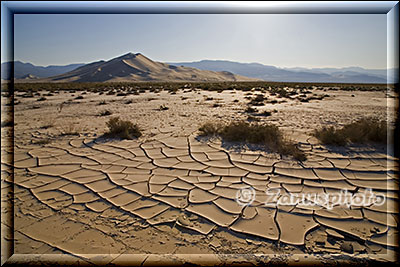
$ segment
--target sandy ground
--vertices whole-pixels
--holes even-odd
[[[329,94],[326,98],[305,103],[285,98],[275,98],[279,103],[255,107],[260,111],[271,111],[273,115],[266,117],[253,115],[263,121],[276,124],[292,138],[307,155],[308,159],[302,162],[261,151],[233,150],[216,139],[206,140],[198,138],[198,128],[207,121],[227,121],[247,118],[245,97],[259,93],[227,90],[221,93],[196,90],[179,90],[175,95],[164,91],[124,96],[76,92],[58,92],[43,101],[36,101],[40,96],[25,98],[17,91],[15,98],[18,104],[14,106],[14,147],[2,146],[2,231],[10,232],[2,236],[2,243],[14,247],[14,262],[28,260],[47,261],[54,255],[68,255],[66,262],[116,264],[136,263],[145,265],[168,260],[178,264],[188,262],[205,264],[224,263],[300,263],[310,261],[332,264],[342,261],[361,263],[372,260],[394,261],[398,234],[397,230],[398,168],[395,158],[383,147],[366,147],[354,146],[340,150],[322,146],[309,134],[322,125],[342,125],[363,117],[389,118],[392,123],[397,99],[382,92],[312,91],[317,94]],[[333,205],[332,210],[323,205],[283,204],[284,196],[311,193],[338,195],[343,188],[354,194],[371,189],[385,198],[384,205],[335,205],[332,199],[326,202]],[[136,140],[105,140],[100,137],[107,129],[106,121],[114,115],[135,122],[142,128],[143,136]],[[246,206],[238,204],[237,199],[249,201],[237,192],[250,192],[251,200]],[[272,200],[265,192],[280,189],[280,195]],[[2,138],[12,135],[11,127],[3,127]],[[14,178],[12,178],[12,166],[6,162],[14,154]],[[13,222],[3,218],[13,210],[9,206],[14,208]],[[12,205],[9,192],[13,187],[15,204]],[[111,116],[98,116],[104,110],[110,110]],[[167,106],[168,110],[160,110],[161,105]]]

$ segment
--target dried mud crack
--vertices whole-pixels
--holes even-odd
[[[321,263],[335,264],[344,258],[358,263],[370,260],[392,261],[398,245],[398,159],[374,147],[350,147],[345,150],[336,150],[321,145],[304,130],[311,116],[318,117],[311,120],[314,124],[322,116],[319,109],[314,112],[298,112],[305,106],[289,107],[268,118],[288,128],[298,129],[291,133],[298,142],[298,148],[307,155],[307,160],[301,162],[275,154],[249,150],[237,151],[229,149],[217,139],[201,140],[194,131],[209,117],[219,116],[218,111],[206,109],[196,102],[187,102],[193,110],[181,108],[183,102],[168,102],[169,110],[165,110],[162,117],[156,109],[161,102],[144,100],[138,97],[135,101],[142,115],[138,123],[146,130],[139,140],[116,140],[100,138],[95,134],[100,119],[87,111],[81,124],[89,124],[77,135],[60,135],[57,126],[45,130],[37,126],[44,119],[32,111],[32,122],[25,113],[30,110],[27,106],[16,106],[14,146],[2,146],[2,215],[13,214],[11,221],[3,220],[1,226],[14,232],[1,238],[19,255],[68,255],[68,262],[78,263],[127,264],[144,265],[162,262],[162,255],[167,255],[171,261],[177,264],[206,261],[223,264],[246,263],[258,264],[306,261],[312,258]],[[345,190],[352,195],[366,193],[370,189],[386,199],[384,205],[335,205],[335,199],[327,199],[327,204],[333,207],[300,203],[283,205],[291,196],[313,194],[337,195]],[[229,104],[221,107],[221,119],[227,120],[237,113]],[[252,200],[244,206],[238,202],[238,193],[248,189]],[[39,109],[46,114],[51,113],[64,96],[54,96],[54,105],[43,106]],[[244,92],[212,93],[227,102]],[[201,115],[198,123],[192,123],[194,119],[178,121],[182,117],[175,114],[197,114]],[[85,95],[85,104],[96,106],[99,100],[95,93]],[[191,100],[205,98],[194,91],[184,94]],[[179,91],[174,97],[161,93],[160,99],[179,98],[185,93]],[[325,101],[333,107],[339,102],[332,98]],[[65,105],[62,112],[73,112],[72,106]],[[64,118],[73,119],[77,114],[67,113]],[[148,116],[144,107],[153,110],[152,117]],[[309,107],[326,107],[319,104],[308,103]],[[337,112],[328,118],[342,118]],[[382,111],[377,107],[370,112]]]

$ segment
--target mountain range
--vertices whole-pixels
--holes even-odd
[[[205,70],[212,70],[217,71],[222,70],[229,71],[236,74],[268,81],[287,82],[317,82],[340,83],[380,83],[393,82],[399,80],[394,69],[367,69],[358,67],[338,68],[314,68],[310,69],[304,68],[280,68],[273,66],[265,65],[257,63],[243,63],[221,60],[201,60],[203,61],[191,62],[168,63],[172,65],[192,67]]]
[[[102,60],[86,64],[55,65],[44,67],[18,61],[14,62],[14,77],[17,82],[98,82],[151,81],[235,81],[258,80],[285,82],[320,82],[343,83],[382,83],[399,81],[396,69],[366,69],[358,67],[336,68],[314,68],[310,69],[298,67],[294,68],[283,68],[255,63],[244,63],[222,60],[205,60],[194,62],[183,62],[167,63],[155,62],[139,53],[129,53],[106,61]],[[9,79],[11,63],[1,63],[1,79]]]
[[[59,75],[68,72],[77,68],[85,64],[78,64],[60,65],[62,66],[56,65],[51,65],[46,67],[40,66],[36,66],[30,63],[24,63],[20,61],[14,61],[14,78],[21,79],[25,79],[44,78]],[[11,67],[11,62],[1,63],[1,78],[5,80],[9,80]]]

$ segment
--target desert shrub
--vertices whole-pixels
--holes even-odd
[[[346,144],[347,142],[346,137],[343,135],[341,131],[332,126],[330,127],[323,127],[320,129],[314,131],[313,135],[318,139],[324,144],[331,145],[337,145],[342,146]]]
[[[36,100],[38,101],[44,101],[48,99],[45,97],[41,97]]]
[[[170,108],[164,105],[160,105],[159,109],[160,111],[167,110]]]
[[[232,101],[235,103],[240,102],[238,101],[240,100],[236,99]]]
[[[260,114],[260,115],[265,116],[268,117],[266,116],[270,116],[273,114],[269,111],[265,111]]]
[[[101,100],[103,101],[100,101],[98,105],[106,105],[107,104],[105,100]]]
[[[99,115],[100,116],[108,116],[112,114],[113,113],[109,110],[104,110],[100,112]]]
[[[212,107],[220,107],[222,105],[218,103],[214,103]]]
[[[386,121],[380,121],[373,119],[364,118],[357,121],[344,126],[343,129],[344,135],[348,138],[350,142],[355,143],[365,143],[369,142],[382,143],[387,143],[387,128]]]
[[[77,100],[85,98],[81,95],[74,98]]]
[[[27,92],[29,93],[25,93],[25,94],[21,96],[24,98],[32,98],[35,96],[31,93],[33,92]]]
[[[324,144],[329,145],[336,145],[343,146],[349,143],[357,143],[361,144],[366,143],[381,143],[385,144],[387,141],[387,126],[385,121],[381,121],[371,118],[364,118],[354,122],[346,125],[339,129],[332,126],[330,127],[323,127],[314,131],[313,135],[318,139]]]
[[[258,110],[250,106],[248,106],[245,111],[247,113],[256,113],[257,111]]]
[[[126,101],[125,100],[125,104],[131,104],[134,102],[132,101],[134,100],[130,99]]]
[[[277,126],[268,124],[256,123],[251,123],[244,121],[240,121],[236,122],[232,122],[228,125],[222,126],[219,124],[207,123],[202,126],[199,130],[202,136],[213,135],[219,135],[224,141],[239,142],[262,145],[266,149],[273,152],[276,152],[283,155],[291,155],[297,160],[302,161],[306,159],[304,152],[300,151],[295,144],[289,141],[282,133]]]
[[[73,135],[78,135],[79,137],[79,132],[76,126],[73,122],[68,122],[70,123],[66,123],[62,125],[61,126],[61,131],[60,136]]]
[[[263,95],[257,95],[254,99],[255,102],[261,102],[265,100],[263,99],[265,99]]]
[[[113,117],[115,118],[110,118],[110,119],[106,124],[109,129],[109,131],[105,133],[104,137],[115,137],[123,139],[131,139],[140,137],[142,135],[140,130],[138,126],[129,121],[122,120],[118,117]]]
[[[263,95],[257,95],[255,98],[251,99],[250,103],[249,101],[249,105],[260,106],[264,105],[264,100],[266,100]]]
[[[222,128],[222,125],[215,123],[208,122],[204,124],[199,128],[200,134],[200,136],[211,136],[218,135],[220,132]]]

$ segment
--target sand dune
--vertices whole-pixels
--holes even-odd
[[[106,61],[100,61],[91,63],[83,66],[73,71],[60,75],[43,79],[37,79],[33,82],[126,82],[149,81],[250,81],[255,79],[233,74],[229,72],[219,72],[195,69],[196,68],[169,65],[164,63],[152,61],[152,60],[139,53],[129,53],[122,56]]]

